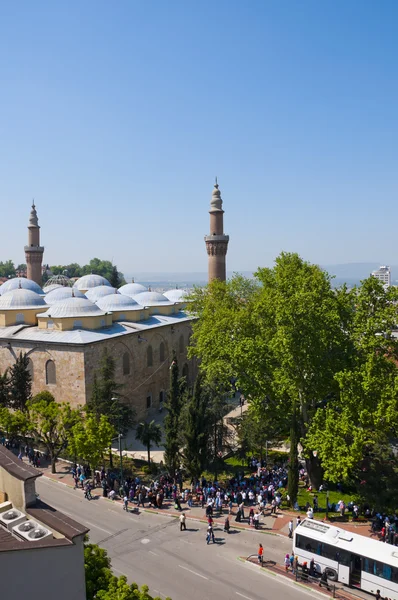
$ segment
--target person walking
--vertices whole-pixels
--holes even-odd
[[[128,513],[128,497],[126,494],[123,499],[123,510],[126,510]]]
[[[206,536],[207,544],[211,543],[210,542],[211,539],[214,545],[215,541],[215,538],[213,529],[212,525],[209,524],[208,526],[207,533],[207,538]]]
[[[261,543],[259,544],[258,553],[258,561],[261,566],[263,563],[263,547]]]
[[[87,500],[91,500],[92,499],[91,490],[91,486],[89,481],[88,480],[85,484],[85,491],[84,496]]]
[[[185,513],[181,513],[180,518],[179,516],[180,526],[180,531],[186,531],[186,518]]]
[[[290,565],[290,555],[288,554],[286,554],[284,560],[285,571],[288,572]]]
[[[293,521],[291,518],[288,525],[288,537],[291,538],[293,537]]]

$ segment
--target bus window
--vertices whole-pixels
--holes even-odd
[[[383,578],[388,580],[391,581],[391,568],[389,565],[383,564],[383,572],[382,576]]]

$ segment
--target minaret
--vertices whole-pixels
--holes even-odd
[[[24,247],[27,267],[27,278],[34,281],[41,286],[42,282],[42,264],[44,249],[44,247],[40,246],[40,228],[38,224],[38,219],[35,205],[33,200],[32,208],[30,213],[28,229],[28,245]]]
[[[222,208],[222,200],[218,184],[216,178],[210,206],[210,235],[205,236],[205,240],[208,257],[208,281],[209,283],[215,279],[222,281],[226,281],[226,256],[229,239],[229,236],[224,234],[223,225],[223,218],[224,212]]]

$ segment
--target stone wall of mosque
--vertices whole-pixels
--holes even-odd
[[[118,395],[136,410],[137,418],[141,419],[154,414],[166,399],[169,384],[170,372],[169,367],[175,350],[181,374],[187,377],[188,385],[192,385],[196,374],[196,364],[187,358],[187,349],[191,332],[191,323],[183,322],[177,325],[165,325],[138,333],[136,332],[87,346],[85,351],[86,397],[90,398],[94,374],[105,349],[114,357],[116,368],[116,379],[121,385]]]
[[[105,350],[114,357],[116,368],[116,381],[121,384],[119,396],[135,409],[139,419],[145,418],[154,414],[166,399],[170,375],[169,369],[174,349],[176,353],[181,375],[186,375],[189,386],[193,384],[196,373],[196,363],[187,359],[187,349],[191,332],[191,322],[182,322],[175,325],[165,325],[155,328],[111,338],[92,344],[82,345],[38,344],[19,341],[11,343],[9,347],[4,343],[0,348],[0,374],[13,365],[18,354],[22,352],[27,354],[33,382],[32,389],[33,395],[45,390],[50,391],[58,402],[68,402],[73,406],[84,405],[90,397],[94,375],[99,366],[102,355]]]
[[[58,402],[69,402],[72,406],[85,405],[86,397],[85,375],[84,368],[84,352],[82,348],[51,343],[46,345],[42,343],[38,344],[19,341],[15,341],[0,347],[0,372],[2,373],[13,365],[19,353],[25,353],[29,359],[29,367],[32,377],[32,391],[33,395],[45,390],[50,391]]]

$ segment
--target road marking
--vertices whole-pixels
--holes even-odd
[[[252,600],[251,598],[242,594],[238,592],[236,592],[237,595],[241,597],[246,599],[247,600]]]
[[[89,522],[85,520],[85,524],[90,525],[88,526],[93,527],[102,531],[110,535],[112,534],[112,532],[101,527],[95,524]]]
[[[148,552],[156,556],[158,556],[158,554],[150,550]]]
[[[141,541],[142,544],[148,544],[150,541],[150,539],[148,538],[143,538]]]
[[[202,575],[188,568],[181,565],[177,565],[181,568],[206,580],[210,579],[209,578]]]

